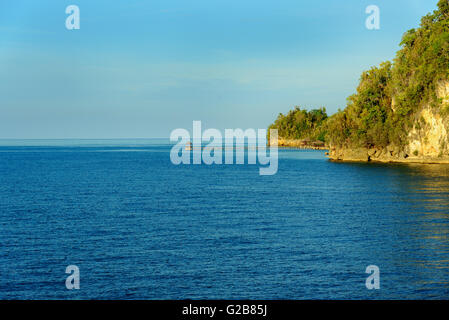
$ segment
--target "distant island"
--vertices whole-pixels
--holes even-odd
[[[439,0],[437,10],[423,17],[419,28],[410,30],[405,33],[400,44],[401,48],[392,62],[387,61],[362,73],[356,93],[349,97],[346,108],[328,117],[325,107],[308,111],[297,107],[286,115],[280,114],[275,122],[268,129],[278,129],[279,146],[293,146],[314,147],[303,142],[323,143],[322,148],[329,148],[329,158],[333,160],[350,161],[449,163],[449,0]]]

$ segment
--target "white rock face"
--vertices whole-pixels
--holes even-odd
[[[443,99],[443,105],[448,106],[449,104],[449,81],[441,81],[438,85],[437,89],[437,93],[438,97]]]
[[[418,114],[414,125],[409,134],[409,140],[408,151],[411,157],[418,155],[420,157],[439,157],[449,155],[448,140],[449,122],[446,115],[445,119],[440,113],[439,110],[435,110],[429,106],[425,106]],[[449,81],[445,82],[441,82],[438,87],[437,92],[438,97],[443,100],[443,108],[449,104]]]

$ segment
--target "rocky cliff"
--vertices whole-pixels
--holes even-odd
[[[329,146],[329,158],[333,160],[350,161],[368,161],[391,162],[407,162],[430,163],[449,163],[449,81],[440,81],[437,87],[437,96],[440,100],[441,104],[437,107],[433,107],[428,104],[423,105],[415,115],[412,126],[407,138],[408,142],[404,147],[399,147],[391,144],[384,148],[346,148]],[[391,109],[395,110],[393,98]]]

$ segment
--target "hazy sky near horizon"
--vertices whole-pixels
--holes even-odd
[[[260,1],[228,0],[180,1],[176,0],[148,1],[139,0],[117,1],[83,0],[70,1],[0,0],[0,138],[136,138],[167,137],[174,128],[192,129],[192,120],[201,120],[204,128],[265,128],[279,115],[298,105],[309,108],[325,106],[330,114],[345,106],[347,97],[355,91],[361,71],[393,58],[403,33],[410,28],[417,27],[422,16],[436,9],[437,0],[327,0],[317,1],[295,0]],[[366,7],[372,4],[380,7],[380,30],[369,30],[365,28]],[[67,30],[65,8],[72,4],[80,6],[80,30]]]

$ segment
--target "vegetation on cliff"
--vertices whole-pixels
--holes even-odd
[[[304,110],[296,109],[285,116],[281,114],[276,121],[270,128],[278,128],[279,136],[285,138],[301,138],[306,137],[319,139],[337,147],[353,148],[358,147],[366,148],[377,147],[381,148],[390,145],[401,147],[406,146],[408,134],[419,110],[424,105],[429,105],[435,108],[442,114],[448,114],[449,110],[444,110],[442,105],[436,94],[438,82],[449,79],[449,0],[439,0],[437,10],[423,17],[419,28],[410,30],[405,33],[400,44],[401,48],[397,53],[393,62],[388,61],[363,73],[355,94],[349,97],[346,108],[329,117],[314,121],[304,121],[304,117],[310,113]]]
[[[389,85],[392,75],[392,66],[390,62],[385,62],[379,67],[374,67],[362,74],[360,83],[357,89],[357,93],[348,98],[348,104],[345,110],[341,111],[331,117],[326,125],[328,129],[327,141],[335,145],[341,146],[345,145],[360,146],[385,146],[389,144],[391,140],[402,134],[398,132],[391,106],[391,97]]]

